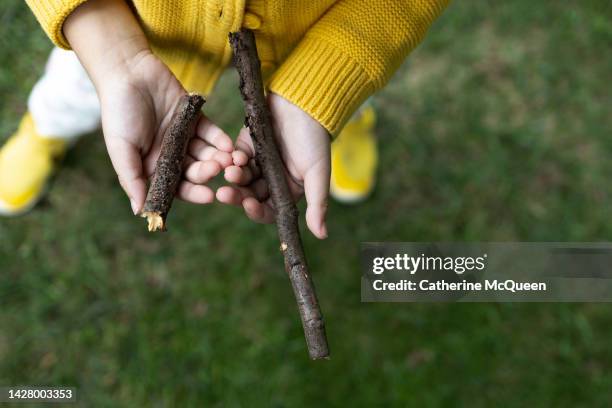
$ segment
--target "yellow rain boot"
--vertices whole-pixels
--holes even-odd
[[[374,188],[378,155],[374,132],[375,118],[375,111],[369,104],[356,114],[347,124],[333,143],[331,147],[331,159],[332,163],[331,170],[330,193],[333,198],[342,203],[354,203],[365,200]]]
[[[67,142],[63,139],[44,137],[37,132],[30,114],[25,113],[18,130],[0,149],[0,215],[11,216],[23,214],[32,208],[42,196],[46,185],[56,166],[58,159],[62,157],[67,148]]]

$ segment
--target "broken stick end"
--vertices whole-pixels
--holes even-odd
[[[303,322],[304,331],[309,355],[312,360],[328,360],[330,355],[323,319],[319,318],[308,322]]]
[[[308,348],[309,356],[311,360],[330,360],[330,355],[329,351],[328,346],[325,339],[321,345],[321,343],[317,344],[308,344]]]
[[[191,103],[192,104],[200,109],[206,102],[206,98],[203,96],[195,92],[188,92],[188,97]]]
[[[159,212],[151,211],[145,211],[141,213],[141,217],[146,218],[148,223],[148,232],[162,231],[166,230],[165,224],[165,220]]]
[[[311,360],[315,361],[320,360],[330,360],[331,358],[329,354],[326,354],[322,355],[315,355],[317,356],[310,355]]]

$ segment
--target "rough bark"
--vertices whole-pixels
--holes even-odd
[[[149,231],[166,231],[166,218],[170,209],[180,181],[182,176],[183,164],[189,140],[194,133],[200,111],[205,101],[202,96],[195,94],[185,94],[178,102],[169,125],[163,138],[160,152],[141,216],[147,218]]]
[[[298,211],[291,194],[284,173],[284,166],[276,144],[267,103],[265,98],[259,60],[253,33],[249,30],[243,30],[230,34],[229,38],[234,54],[234,63],[240,77],[240,91],[244,102],[246,115],[245,124],[249,129],[255,149],[255,158],[267,183],[275,211],[276,223],[286,270],[292,284],[302,322],[309,353],[312,359],[328,358],[329,352],[324,323],[311,277],[309,273],[299,231],[298,218]]]

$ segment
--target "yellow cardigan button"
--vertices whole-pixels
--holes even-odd
[[[259,16],[255,14],[250,12],[246,12],[244,15],[243,22],[243,27],[248,29],[255,30],[256,30],[260,28],[262,24],[262,20]]]

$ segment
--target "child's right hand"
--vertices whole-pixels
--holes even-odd
[[[93,81],[101,103],[103,132],[109,155],[122,186],[129,198],[134,213],[141,211],[146,195],[146,180],[152,175],[159,152],[163,135],[170,121],[175,106],[179,99],[186,91],[163,62],[151,53],[146,39],[130,10],[123,0],[90,0],[77,8],[64,23],[64,33]],[[202,115],[195,134],[189,145],[187,165],[178,193],[179,198],[196,203],[211,203],[214,199],[214,192],[204,184],[226,167],[232,165],[233,142],[223,131]]]

